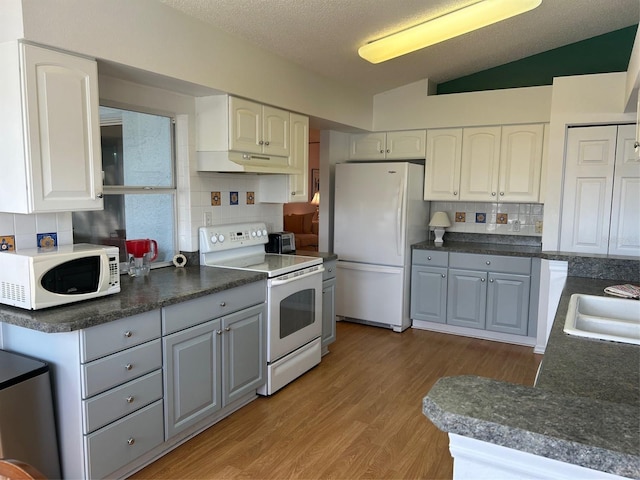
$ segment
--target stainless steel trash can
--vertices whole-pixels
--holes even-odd
[[[17,459],[30,464],[43,473],[47,478],[54,479],[61,477],[55,423],[48,364],[42,361],[0,349],[0,457]]]

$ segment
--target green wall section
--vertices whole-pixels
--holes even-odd
[[[552,85],[554,77],[627,71],[638,24],[629,27],[558,48],[460,78],[438,84],[437,94],[443,94],[546,85]]]

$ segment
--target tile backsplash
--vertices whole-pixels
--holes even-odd
[[[46,242],[45,246],[51,245],[53,241],[57,245],[66,245],[73,244],[72,216],[71,212],[63,212],[59,213],[45,213],[28,215],[4,213],[0,213],[0,236],[4,237],[13,236],[15,241],[15,249],[35,248],[39,246],[38,242]]]
[[[544,208],[543,204],[530,204],[526,203],[518,204],[511,203],[507,204],[472,202],[445,202],[431,201],[431,213],[438,211],[443,211],[447,213],[452,225],[446,229],[447,232],[476,233],[506,235],[541,236],[542,232]]]

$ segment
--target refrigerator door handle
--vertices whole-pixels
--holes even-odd
[[[402,246],[404,243],[404,232],[405,228],[404,207],[404,192],[405,188],[404,183],[404,179],[401,179],[398,191],[398,204],[396,216],[396,251],[398,256],[400,256],[402,252]]]
[[[363,271],[379,273],[398,274],[399,271],[402,271],[402,267],[393,267],[378,265],[367,264],[363,264],[351,262],[347,262],[338,260],[338,268],[350,270]]]

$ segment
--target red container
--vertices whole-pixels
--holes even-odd
[[[126,249],[128,254],[132,255],[137,258],[141,258],[146,253],[152,253],[148,261],[153,261],[157,258],[158,254],[158,249],[157,242],[152,239],[136,239],[132,240],[126,240]]]

